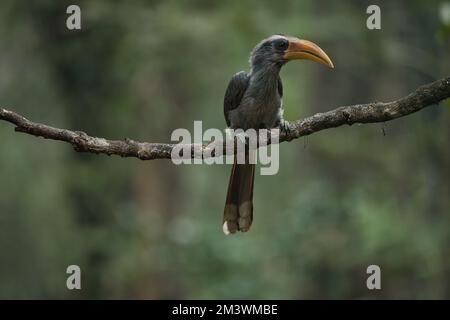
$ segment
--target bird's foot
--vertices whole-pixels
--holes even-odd
[[[281,118],[279,126],[281,134],[287,136],[289,136],[291,132],[291,124],[287,121]]]
[[[248,137],[246,133],[244,132],[239,132],[234,134],[238,144],[240,144],[245,147],[247,144],[248,146]]]
[[[233,144],[236,142],[241,144],[245,146],[246,145],[247,145],[248,136],[247,135],[244,131],[238,131],[231,129],[227,128],[226,130],[225,128],[226,138],[226,142],[232,142]]]
[[[231,142],[232,141],[233,143],[236,142],[243,145],[243,146],[247,145],[248,137],[246,133],[244,131],[240,130],[235,130],[227,128],[225,132],[226,132],[226,140]]]
[[[236,155],[246,151],[246,150],[249,143],[249,138],[245,132],[241,130],[235,130],[227,128],[225,132],[226,132],[226,151],[227,155],[234,154]]]

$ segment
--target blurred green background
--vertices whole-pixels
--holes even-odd
[[[250,232],[226,238],[220,230],[230,165],[193,165],[175,166],[169,160],[144,161],[73,152],[69,145],[13,132],[12,125],[0,121],[0,298],[209,298],[313,299],[450,298],[450,128],[449,101],[392,122],[330,129],[280,146],[282,166],[278,175],[255,177],[255,220]],[[368,1],[203,1],[7,1],[0,3],[0,105],[39,122],[115,139],[131,138],[150,142],[168,142],[173,128],[193,128],[193,120],[204,120],[204,127],[225,128],[221,101],[229,80],[235,72],[248,69],[248,54],[255,44],[268,35],[282,32],[317,42],[334,60],[334,71],[310,62],[291,62],[283,70],[285,117],[291,121],[342,105],[389,100],[406,95],[420,85],[450,75],[450,24],[449,1],[376,1],[381,8],[382,30],[370,31],[366,27]],[[82,31],[68,31],[65,26],[67,5],[75,3],[82,8]],[[373,263],[382,267],[382,291],[369,291],[366,287],[366,268]],[[75,263],[82,269],[82,290],[66,290],[66,268]]]

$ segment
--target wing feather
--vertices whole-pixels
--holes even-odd
[[[224,114],[227,126],[231,125],[229,117],[229,112],[237,108],[240,104],[245,92],[248,88],[250,76],[249,78],[248,74],[244,71],[240,71],[233,76],[228,85],[224,98]]]
[[[281,99],[283,96],[283,87],[282,82],[280,76],[278,76],[278,92]]]

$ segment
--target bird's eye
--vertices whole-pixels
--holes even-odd
[[[278,50],[283,50],[283,51],[287,49],[289,45],[289,43],[287,39],[278,39],[274,41],[274,47]]]

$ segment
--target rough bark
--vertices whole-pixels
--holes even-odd
[[[337,127],[344,125],[384,122],[408,115],[429,106],[436,105],[441,101],[450,97],[450,76],[422,86],[407,96],[391,102],[378,102],[340,107],[324,113],[318,113],[305,119],[290,122],[290,130],[281,134],[279,138],[280,142],[293,140],[325,129]],[[129,139],[121,140],[109,140],[104,138],[90,136],[83,132],[57,128],[42,124],[33,122],[14,112],[0,108],[0,119],[15,124],[15,131],[49,139],[63,141],[71,144],[76,151],[112,155],[118,155],[124,157],[135,157],[143,160],[170,159],[172,150],[176,144],[140,142]],[[212,145],[190,144],[191,157],[200,157]],[[215,156],[214,151],[210,155]]]

